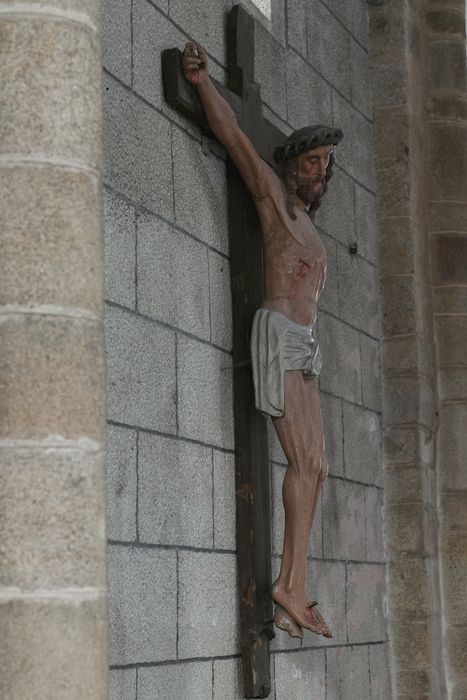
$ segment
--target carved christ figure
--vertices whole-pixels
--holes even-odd
[[[224,146],[240,172],[255,202],[262,230],[264,253],[265,297],[254,318],[251,345],[256,407],[271,418],[288,462],[282,490],[285,513],[285,527],[282,559],[279,577],[273,585],[272,595],[276,604],[275,623],[293,636],[303,637],[302,627],[330,638],[332,634],[307,592],[306,577],[308,542],[323,482],[328,473],[317,381],[321,366],[321,357],[314,329],[317,313],[317,299],[326,278],[326,252],[312,221],[332,173],[335,146],[343,136],[341,130],[320,126],[306,127],[291,134],[284,145],[275,150],[276,171],[272,170],[260,157],[238,124],[234,113],[209,79],[206,54],[198,44],[188,43],[185,48],[183,62],[185,78],[196,87],[211,131]]]

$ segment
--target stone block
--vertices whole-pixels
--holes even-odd
[[[429,190],[432,199],[441,200],[439,199],[455,200],[459,202],[465,202],[465,173],[467,158],[467,148],[466,129],[464,125],[455,126],[435,123],[429,129],[429,135],[431,146],[429,164]],[[440,162],[444,163],[442,178],[437,177],[433,171]],[[462,44],[457,47],[462,50]],[[464,76],[465,81],[465,72],[462,72]]]
[[[103,452],[66,447],[66,442],[63,447],[43,449],[3,447],[0,451],[1,468],[0,485],[0,526],[4,537],[0,571],[0,582],[3,586],[21,589],[60,587],[82,587],[105,586],[105,563],[102,558],[105,548],[105,521],[102,511],[104,504],[104,477]]]
[[[325,247],[327,259],[326,268],[326,281],[323,289],[321,292],[319,300],[319,308],[332,314],[337,316],[339,312],[338,309],[338,280],[337,257],[336,244],[335,240],[323,232],[320,232],[320,237]]]
[[[175,336],[173,332],[145,319],[110,306],[107,310],[106,328],[108,399],[108,417],[114,421],[140,427],[168,432],[176,432]]]
[[[394,104],[403,104],[406,102],[411,78],[408,66],[403,55],[388,55],[382,54],[382,56],[375,55],[370,61],[370,67],[371,89],[375,110],[380,107],[393,107]]]
[[[467,235],[459,234],[448,234],[444,233],[431,236],[432,244],[433,278],[433,284],[466,284],[467,280]]]
[[[383,443],[384,449],[385,465],[394,464],[407,464],[419,462],[426,464],[433,464],[434,451],[433,437],[427,429],[416,425],[412,426],[408,425],[405,426],[392,426],[388,427],[384,430]]]
[[[420,670],[396,672],[394,678],[395,693],[402,700],[430,700],[431,697],[446,697],[446,693],[441,694],[437,685],[437,675],[435,669],[429,670]]]
[[[209,250],[209,275],[210,299],[211,342],[227,350],[232,351],[232,306],[230,272],[230,263],[225,257],[218,254],[215,251]]]
[[[369,190],[374,192],[376,179],[374,160],[374,147],[372,123],[368,120],[337,93],[333,92],[332,96],[333,116],[333,123],[341,127],[344,133],[344,139],[339,146],[338,153],[338,160],[349,174],[359,183]],[[345,138],[346,133],[349,137]]]
[[[381,375],[380,342],[361,333],[360,338],[361,368],[362,398],[362,402],[365,407],[371,410],[381,412]]]
[[[467,286],[448,286],[446,287],[435,287],[433,291],[433,300],[434,312],[436,315],[440,315],[452,313],[463,313],[467,304]]]
[[[386,417],[387,424],[401,424],[420,423],[425,426],[432,425],[434,411],[432,389],[430,382],[423,375],[418,376],[405,376],[386,379],[383,385],[383,413]]]
[[[463,366],[467,368],[467,359],[465,351],[465,344],[467,340],[467,318],[465,314],[461,316],[437,316],[435,320],[435,327],[437,346],[438,363],[440,367],[456,367]]]
[[[342,404],[342,401],[328,394],[321,393],[320,397],[321,411],[325,440],[325,446],[329,467],[330,474],[344,476],[343,441]]]
[[[235,489],[235,463],[234,454],[213,450],[214,488],[214,548],[221,549],[236,550],[236,512]]]
[[[338,277],[340,317],[352,325],[362,330],[374,338],[379,338],[379,311],[378,307],[379,297],[379,290],[378,269],[357,255],[351,255],[348,249],[338,246],[338,254],[337,261],[339,273]]]
[[[383,501],[383,490],[370,487],[365,490],[365,513],[367,560],[374,562],[384,562],[383,533],[382,513]]]
[[[420,184],[415,177],[411,179],[412,169],[406,159],[387,159],[379,162],[377,170],[377,175],[379,186],[378,207],[381,218],[390,217],[395,214],[401,217],[413,216],[418,202],[419,193],[417,189]],[[381,195],[384,191],[384,197]]]
[[[3,16],[1,21],[2,49],[2,60],[0,68],[0,80],[3,96],[1,113],[0,152],[3,158],[8,158],[8,154],[28,160],[77,162],[89,168],[99,169],[101,154],[96,146],[100,141],[100,43],[95,33],[77,23],[61,19],[29,15],[27,22],[19,15]]]
[[[350,97],[350,58],[349,35],[342,25],[328,9],[325,5],[317,0],[312,0],[308,4],[307,40],[308,46],[308,61],[318,72],[322,76],[338,90],[348,98]]]
[[[368,10],[366,4],[360,0],[347,0],[346,4],[336,0],[324,0],[334,14],[348,29],[362,46],[366,48],[368,41]]]
[[[282,45],[273,37],[271,33],[260,24],[255,22],[255,52],[254,79],[260,84],[262,100],[283,119],[287,121],[286,78],[286,67],[288,54]]]
[[[433,373],[433,365],[432,346],[431,342],[422,336],[413,334],[384,339],[382,343],[382,359],[385,370],[385,375],[389,377],[404,376],[410,375],[418,372],[430,377]]]
[[[467,650],[467,624],[449,625],[446,630],[446,638],[447,654],[450,664],[450,671],[454,681],[466,683],[466,676],[465,661]]]
[[[137,673],[135,668],[128,668],[124,669],[112,669],[109,673],[109,700],[136,700],[137,686]]]
[[[177,698],[177,700],[205,700],[212,696],[212,661],[197,661],[142,668],[138,668],[138,700],[153,700],[157,698]]]
[[[233,449],[234,440],[233,435],[232,361],[231,357],[226,353],[205,344],[199,343],[192,339],[180,336],[178,340],[177,353],[178,381],[178,414],[180,435],[227,449]]]
[[[443,469],[439,473],[441,484],[452,490],[462,490],[467,488],[467,476],[465,466],[465,459],[467,444],[467,432],[465,428],[467,417],[467,403],[439,405],[439,425],[437,451],[438,460],[443,464]]]
[[[466,87],[465,56],[465,52],[462,42],[442,42],[432,42],[429,46],[428,52],[427,83],[432,91],[442,90],[465,91]],[[459,16],[459,20],[463,19]]]
[[[226,47],[225,43],[227,20],[227,15],[223,3],[201,3],[197,6],[187,0],[180,0],[169,4],[169,16],[183,31],[203,46],[207,53],[213,57],[222,65],[226,65]]]
[[[467,694],[467,682],[460,681],[454,683],[450,688],[451,696],[452,700],[464,700]]]
[[[132,42],[131,15],[132,3],[127,0],[103,0],[101,11],[101,24],[102,58],[104,67],[125,83],[131,86],[132,78],[132,68],[131,64]]]
[[[458,526],[453,528],[452,523],[453,518],[446,514],[444,515],[445,522],[441,532],[441,541],[440,545],[442,564],[442,577],[444,612],[448,623],[455,625],[467,625],[466,599],[467,595],[465,583],[465,573],[467,566],[467,537],[464,524],[464,531]],[[466,499],[465,492],[459,500],[462,500],[462,506],[465,510]],[[449,506],[445,504],[445,511]]]
[[[325,483],[323,491],[323,535],[324,557],[334,559],[365,560],[366,555],[365,534],[365,520],[364,487],[358,484],[344,481],[340,479],[330,478]]]
[[[365,645],[355,647],[348,647],[332,648],[326,652],[327,662],[327,678],[326,689],[329,697],[341,700],[349,700],[370,698],[370,681],[368,649]]]
[[[445,34],[445,39],[460,39],[465,38],[465,24],[462,20],[462,13],[451,10],[429,8],[426,13],[427,27],[431,34]]]
[[[213,700],[243,700],[244,696],[243,691],[243,684],[242,661],[238,658],[230,658],[226,659],[215,659],[213,662]]]
[[[174,126],[172,138],[175,200],[175,220],[178,225],[211,246],[228,255],[227,196],[225,165],[223,161],[211,155],[204,155],[200,143]]]
[[[349,643],[362,643],[383,641],[386,637],[386,625],[383,612],[383,601],[385,594],[384,565],[374,564],[347,564],[347,617],[348,637]]]
[[[360,46],[357,42],[350,38],[350,79],[351,101],[354,105],[370,119],[373,119],[373,104],[370,86],[370,62],[367,51]]]
[[[407,216],[394,216],[379,219],[380,243],[380,252],[381,274],[386,275],[410,274],[415,272],[415,266],[417,262],[416,251],[416,239],[420,232],[418,223]]]
[[[456,401],[463,402],[467,401],[467,373],[465,368],[448,367],[450,368],[440,368],[438,371],[438,394],[440,402],[449,401]]]
[[[387,644],[369,645],[370,671],[371,700],[391,700],[391,683],[388,659],[389,653]]]
[[[169,219],[173,219],[173,196],[172,163],[170,139],[171,127],[169,121],[108,75],[104,75],[104,119],[103,136],[104,158],[104,182],[139,204]]]
[[[391,619],[423,619],[436,611],[432,608],[430,570],[425,559],[421,557],[403,557],[396,560],[389,562],[387,571],[388,583],[388,593],[391,603]]]
[[[84,437],[102,441],[105,423],[103,399],[104,371],[102,353],[102,334],[99,324],[84,320],[53,316],[25,315],[4,316],[0,325],[0,344],[2,351],[0,362],[0,382],[2,386],[3,404],[0,419],[0,432],[4,438],[38,440],[56,436],[60,439],[76,439]]]
[[[420,289],[417,278],[411,274],[406,275],[399,275],[383,276],[381,280],[381,288],[383,305],[382,322],[382,329],[383,337],[387,338],[414,333],[419,330],[421,314],[421,306]]]
[[[94,178],[87,173],[44,166],[39,167],[22,165],[18,167],[0,168],[1,205],[0,210],[0,236],[2,252],[0,263],[1,288],[0,304],[26,306],[41,305],[65,308],[70,307],[76,312],[83,310],[99,315],[102,311],[102,281],[100,277],[102,256],[100,234],[100,209],[98,188]]]
[[[136,92],[162,112],[185,129],[201,138],[201,131],[193,122],[181,115],[166,102],[163,89],[161,55],[165,49],[176,47],[182,51],[187,41],[187,36],[177,29],[173,22],[162,14],[154,5],[163,5],[164,1],[156,3],[145,0],[139,0],[133,4],[133,86]],[[215,67],[210,64],[210,72]]]
[[[82,0],[79,4],[79,11],[77,13],[76,0],[54,0],[52,5],[50,5],[50,14],[52,17],[57,16],[61,18],[64,14],[67,19],[71,18],[75,21],[82,23],[89,28],[93,25],[96,27],[99,21],[99,12],[100,8],[96,6],[95,0]],[[43,0],[28,0],[28,5],[31,10],[31,14],[35,13],[35,7],[40,11],[43,4]],[[6,5],[6,2],[1,3]]]
[[[323,368],[320,377],[320,386],[324,391],[357,403],[361,403],[361,377],[359,332],[339,320],[321,312],[319,323],[319,338],[323,361]]]
[[[432,643],[430,631],[430,624],[429,620],[420,621],[412,620],[391,621],[391,630],[392,652],[397,659],[400,671],[417,671],[428,670],[432,664],[431,647]]]
[[[324,79],[297,53],[288,51],[286,59],[287,120],[295,130],[309,124],[320,123],[332,123],[331,89]],[[274,81],[274,74],[269,66],[270,79]],[[273,103],[272,108],[277,109]]]
[[[106,607],[104,598],[91,600],[68,597],[60,600],[59,593],[57,598],[48,599],[32,598],[24,600],[2,600],[0,607],[0,624],[2,631],[0,642],[0,661],[2,665],[2,673],[0,677],[0,697],[5,698],[17,698],[23,700],[35,700],[39,698],[77,700],[100,700],[107,695],[106,646]]]
[[[428,230],[431,232],[457,232],[464,233],[467,229],[467,202],[463,201],[457,202],[444,202],[430,202],[428,221]]]
[[[354,204],[353,183],[350,177],[337,166],[334,166],[332,179],[329,184],[329,188],[317,214],[317,222],[320,227],[324,229],[326,233],[347,246],[355,242],[354,228],[353,224],[354,218]],[[339,145],[337,148],[337,159],[339,159]]]
[[[411,503],[410,502],[387,505],[384,510],[384,515],[385,531],[387,534],[386,544],[389,556],[396,558],[401,555],[420,555],[426,553],[427,549],[425,539],[427,524],[427,518],[423,504],[415,501]]]
[[[385,472],[385,502],[388,504],[420,502],[421,503],[430,503],[429,492],[430,482],[429,475],[433,471],[422,464],[404,465],[387,466]]]
[[[343,409],[344,441],[344,455],[345,473],[347,478],[371,484],[381,484],[381,435],[380,418],[378,414],[344,402]]]
[[[105,299],[133,309],[135,308],[136,298],[135,288],[136,284],[136,228],[135,223],[136,217],[134,208],[111,192],[104,190],[104,219],[105,241]]]
[[[176,659],[177,617],[177,555],[175,551],[109,546],[108,558],[109,602],[109,659],[111,665],[123,665]]]
[[[292,47],[302,55],[306,60],[307,56],[307,12],[308,4],[306,0],[298,0],[287,7],[287,35],[288,45]]]
[[[418,150],[413,143],[413,134],[415,130],[414,119],[407,105],[397,105],[375,110],[375,134],[378,145],[377,157],[381,162],[385,159],[400,159],[409,163],[412,158],[416,158],[418,154]]]
[[[137,219],[137,257],[138,311],[143,314],[208,340],[210,336],[209,288],[206,283],[208,276],[208,250],[204,245],[171,226],[157,217],[141,213]]]
[[[140,433],[138,447],[139,501],[138,518],[139,537],[141,542],[154,544],[175,545],[212,548],[213,536],[212,456],[210,448],[160,436]]]
[[[411,24],[413,20],[413,12],[403,12],[403,2],[397,2],[392,4],[390,8],[378,6],[373,8],[369,15],[369,27],[372,44],[371,48],[373,53],[382,54],[386,56],[393,55],[397,56],[403,53],[406,41],[411,30]]]
[[[314,561],[308,562],[308,574],[307,579],[308,589],[313,599],[317,600],[319,609],[330,628],[333,635],[332,639],[312,636],[312,645],[331,646],[347,643],[346,606],[345,564],[341,562]],[[310,638],[305,637],[304,646],[311,642]]]
[[[284,509],[282,499],[282,486],[286,470],[281,466],[272,464],[272,508],[273,552],[278,555],[282,554],[285,519]],[[322,540],[322,516],[321,497],[318,502],[308,546],[308,555],[315,557],[323,557]]]
[[[179,658],[196,657],[222,656],[239,653],[239,629],[236,578],[236,558],[234,554],[206,553],[183,551],[179,553],[178,630],[178,650]]]
[[[358,247],[358,254],[373,264],[378,265],[379,261],[378,248],[379,244],[381,223],[376,221],[376,204],[375,195],[362,187],[355,183],[354,187],[355,211],[355,241]]]
[[[325,670],[325,650],[306,650],[292,653],[275,653],[275,677],[276,697],[285,700],[291,700],[295,698],[323,698],[325,694],[326,683]]]

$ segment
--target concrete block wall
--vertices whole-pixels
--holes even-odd
[[[106,310],[109,441],[108,489],[111,699],[128,700],[147,698],[242,698],[236,583],[230,280],[224,153],[214,146],[206,156],[198,129],[171,110],[163,100],[160,66],[161,50],[199,40],[207,49],[213,76],[225,81],[225,21],[231,2],[190,3],[183,0],[109,0],[103,2],[104,121],[104,188],[106,248]],[[328,281],[320,303],[319,332],[325,364],[320,382],[330,469],[310,546],[310,590],[329,619],[335,637],[328,642],[307,635],[301,645],[279,631],[272,645],[273,698],[294,698],[383,700],[390,697],[387,667],[381,517],[382,486],[380,453],[381,421],[378,298],[378,267],[372,109],[368,85],[368,27],[366,2],[296,1],[285,7],[271,32],[266,18],[256,26],[255,74],[262,88],[265,114],[285,131],[320,121],[341,125],[347,137],[338,151],[335,173],[316,221],[329,256]],[[271,430],[270,453],[273,490],[273,570],[279,566],[283,520],[280,490],[285,469],[284,456]]]

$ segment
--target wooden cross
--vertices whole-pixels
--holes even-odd
[[[262,245],[259,221],[253,201],[233,163],[228,161],[228,176],[229,218],[233,315],[234,414],[238,580],[245,698],[266,698],[270,693],[269,641],[274,637],[271,586],[270,486],[266,420],[255,408],[250,353],[250,334],[254,313],[263,301]],[[260,87],[254,80],[254,20],[239,4],[230,11],[228,30],[228,88],[211,78],[216,87],[235,112],[240,126],[250,139],[260,156],[272,166],[273,149],[285,141],[286,135],[262,116]],[[209,128],[195,88],[183,76],[181,51],[175,48],[163,51],[162,64],[166,99],[169,104],[209,133]]]

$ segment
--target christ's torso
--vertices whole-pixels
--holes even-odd
[[[294,220],[287,214],[285,203],[285,191],[279,178],[273,194],[257,202],[263,232],[264,258],[265,295],[262,307],[276,310],[300,325],[312,326],[316,318],[318,296],[324,284],[326,273],[326,251],[314,226],[306,211],[295,208],[296,219]]]

